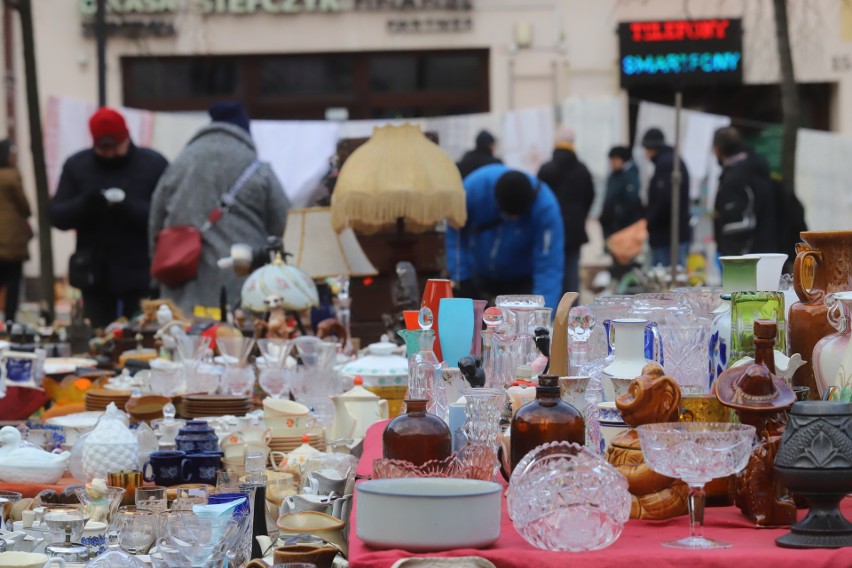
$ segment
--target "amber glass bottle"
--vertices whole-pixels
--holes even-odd
[[[451,433],[446,423],[436,416],[426,412],[427,401],[423,399],[405,399],[406,413],[392,420],[387,426],[383,434],[383,454],[386,459],[393,459],[404,460],[418,466],[428,461],[438,459],[446,459],[451,453]]]
[[[566,441],[584,444],[585,434],[585,425],[581,414],[572,406],[561,400],[557,376],[544,375],[539,378],[539,384],[536,389],[536,399],[520,408],[511,422],[511,465],[513,469],[529,451],[542,444],[557,441]]]

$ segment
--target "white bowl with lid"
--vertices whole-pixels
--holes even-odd
[[[363,380],[363,386],[370,387],[405,386],[408,380],[408,361],[406,357],[398,354],[399,346],[387,340],[368,345],[366,355],[343,365],[338,372],[352,380],[357,376],[361,376]]]

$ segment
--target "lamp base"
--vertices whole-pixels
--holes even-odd
[[[776,539],[776,544],[781,547],[792,548],[831,548],[852,547],[852,524],[842,514],[839,509],[839,504],[846,494],[825,494],[803,493],[809,500],[810,508],[806,517],[800,522],[792,525],[791,532]]]

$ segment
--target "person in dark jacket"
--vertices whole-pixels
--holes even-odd
[[[638,169],[632,159],[631,150],[624,146],[615,146],[610,150],[608,155],[611,167],[611,172],[607,180],[607,187],[603,207],[599,219],[605,240],[615,233],[635,223],[643,218],[644,214],[640,193],[640,181]],[[622,265],[613,257],[613,263],[610,269],[610,274],[614,280],[618,280],[631,270],[632,263]]]
[[[611,167],[611,172],[607,180],[607,187],[603,207],[599,219],[605,239],[617,232],[633,224],[643,218],[644,213],[641,201],[640,190],[640,181],[638,169],[632,158],[630,150],[623,146],[615,146],[610,151],[608,155]]]
[[[148,221],[151,197],[159,179],[167,165],[167,160],[155,151],[134,146],[123,116],[114,109],[103,107],[90,116],[89,125],[94,145],[69,157],[64,164],[56,193],[49,205],[49,218],[54,227],[63,230],[77,230],[76,250],[69,265],[69,278],[73,286],[81,288],[85,315],[95,327],[104,327],[121,315],[129,317],[139,310],[139,301],[149,293]]]
[[[560,300],[564,273],[563,226],[556,199],[549,187],[532,176],[500,164],[481,167],[464,180],[468,217],[463,229],[448,228],[446,234],[447,269],[457,288],[457,296],[493,300],[495,296],[503,294],[539,294],[544,296],[546,306],[555,308]]]
[[[654,172],[649,182],[646,213],[651,251],[651,265],[670,266],[672,182],[672,175],[674,167],[674,152],[672,147],[667,145],[662,131],[657,128],[650,128],[645,133],[641,142],[647,156],[654,164]],[[689,174],[684,162],[680,159],[680,170],[681,174],[678,236],[679,264],[685,266],[691,234],[689,208]]]
[[[542,165],[537,176],[550,186],[559,202],[564,228],[565,275],[563,281],[563,293],[571,291],[580,292],[580,279],[579,266],[581,246],[589,241],[585,227],[586,219],[595,197],[594,184],[588,168],[578,159],[574,146],[574,131],[565,127],[560,127],[557,133],[552,160]]]
[[[463,178],[467,177],[470,173],[479,168],[486,165],[498,163],[502,163],[501,160],[494,156],[494,151],[496,143],[496,139],[491,133],[486,130],[481,130],[477,136],[475,142],[475,148],[465,153],[457,165]]]
[[[714,204],[714,231],[718,254],[722,256],[775,252],[777,248],[777,219],[776,202],[768,162],[748,148],[735,127],[723,127],[714,132],[713,150],[723,168]]]

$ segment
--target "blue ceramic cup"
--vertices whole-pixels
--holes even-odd
[[[238,505],[234,511],[234,515],[242,515],[251,513],[248,500],[248,495],[241,493],[221,493],[219,494],[210,494],[208,497],[208,504],[219,504],[234,501],[240,499],[244,500],[242,504]]]
[[[158,485],[165,486],[171,486],[183,483],[181,472],[181,468],[182,462],[186,455],[183,451],[170,450],[172,451],[160,451],[152,452],[143,467],[143,479],[148,482],[153,481]]]
[[[187,454],[181,463],[181,476],[184,482],[188,482],[212,485],[216,485],[216,473],[221,467],[222,452],[202,452]]]

